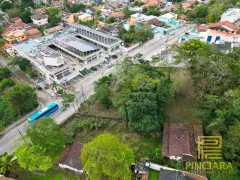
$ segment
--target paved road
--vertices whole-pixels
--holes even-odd
[[[93,93],[93,89],[94,81],[98,80],[101,77],[109,74],[113,71],[114,67],[108,68],[106,64],[104,67],[95,72],[90,74],[84,78],[75,85],[75,90],[80,91],[83,89],[85,96],[88,97]],[[161,48],[166,43],[167,37],[159,34],[156,34],[154,38],[148,42],[127,53],[128,56],[133,56],[138,53],[143,54],[145,58],[150,57]],[[14,147],[13,146],[15,138],[16,140],[20,135],[19,131],[24,134],[29,125],[29,121],[25,121],[25,122],[21,124],[4,135],[0,140],[0,154],[3,154],[5,152],[13,152]],[[73,114],[75,113],[75,108],[72,106],[63,112],[59,110],[59,111],[55,112],[52,116],[59,125],[63,122]],[[51,101],[55,100],[59,104],[61,104],[61,99],[54,99],[45,91],[41,91],[37,93],[39,98],[45,105]],[[26,83],[28,83],[34,86],[36,85],[18,69],[12,66],[11,69],[15,75],[22,79]],[[175,35],[169,36],[168,40],[176,39],[179,35],[191,28],[189,27],[183,27],[175,31]],[[80,98],[78,103],[84,102],[84,99]]]
[[[140,53],[144,55],[143,57],[148,58],[150,58],[164,46],[167,40],[170,41],[174,39],[176,39],[183,33],[189,30],[190,28],[189,24],[188,26],[183,26],[182,28],[174,30],[175,31],[171,31],[175,33],[174,35],[162,35],[158,33],[154,35],[154,38],[146,43],[136,48],[132,51],[128,53],[129,56],[133,56],[138,53]]]

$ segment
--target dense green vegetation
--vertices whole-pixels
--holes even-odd
[[[15,169],[17,164],[13,154],[10,154],[10,155],[6,153],[4,153],[4,154],[0,156],[0,173],[4,175],[8,175],[10,173],[14,172]]]
[[[26,59],[18,56],[14,56],[12,59],[11,63],[9,64],[13,65],[17,65],[21,71],[25,72],[28,75],[32,78],[37,76],[37,72],[33,69],[31,63],[30,64],[29,60]]]
[[[53,119],[49,118],[44,118],[39,121],[35,122],[27,131],[26,136],[22,137],[23,145],[22,145],[16,149],[15,154],[20,167],[27,170],[32,171],[38,170],[42,171],[46,171],[52,167],[53,163],[59,156],[63,152],[65,143],[65,136],[63,132],[59,126],[55,123]]]
[[[116,66],[116,73],[107,77],[101,78],[95,85],[95,97],[99,103],[103,105],[107,108],[113,104],[116,108],[117,106],[119,112],[122,116],[127,122],[129,127],[132,131],[143,133],[150,133],[154,131],[159,131],[164,118],[166,114],[165,108],[173,95],[172,81],[159,69],[152,66],[147,62],[142,59],[141,56],[135,56],[133,60],[130,56]],[[133,63],[133,61],[138,63]]]
[[[11,74],[10,70],[6,67],[1,67],[0,70],[0,92],[2,92],[1,96],[0,97],[0,129],[2,130],[13,122],[18,118],[31,111],[35,108],[38,106],[37,97],[35,90],[29,86],[24,84],[18,84],[14,85],[14,82],[10,79],[11,75]]]
[[[125,145],[120,142],[118,138],[110,134],[102,134],[91,142],[84,146],[81,153],[81,162],[83,163],[84,169],[87,175],[90,180],[101,179],[123,179],[130,180],[132,175],[129,167],[134,161],[134,155],[132,150]]]
[[[234,167],[240,167],[240,148],[238,144],[239,140],[240,124],[240,91],[239,87],[240,81],[240,49],[236,48],[226,54],[216,51],[211,44],[203,42],[194,39],[184,43],[184,44],[177,48],[178,55],[176,57],[179,61],[184,62],[188,65],[192,75],[192,79],[194,87],[194,96],[197,100],[199,116],[201,119],[204,129],[206,135],[221,135],[223,138],[223,155],[225,160],[232,162]]]
[[[185,13],[188,17],[190,21],[196,22],[197,24],[212,23],[217,22],[219,21],[222,14],[225,11],[229,8],[235,6],[237,2],[237,0],[212,0],[209,2],[211,3],[198,5],[196,2],[194,6],[196,8],[192,11],[182,12],[181,10],[181,13]]]
[[[154,35],[152,30],[150,26],[146,24],[138,28],[133,27],[135,26],[130,26],[130,29],[128,31],[123,28],[122,29],[119,34],[119,38],[120,38],[124,41],[124,45],[127,46],[128,46],[129,43],[136,42],[141,42],[139,43],[145,42],[150,39],[152,39]]]

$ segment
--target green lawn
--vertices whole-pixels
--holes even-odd
[[[67,173],[61,170],[55,170],[51,169],[49,170],[45,173],[40,173],[36,174],[32,172],[21,169],[19,169],[11,176],[19,180],[79,180],[84,179],[79,176],[78,176],[73,173]]]
[[[176,96],[172,103],[171,102],[167,108],[167,114],[168,118],[164,121],[166,122],[183,123],[195,124],[198,124],[194,108],[195,106],[195,102],[193,97],[192,96],[193,89],[191,81],[191,75],[189,71],[182,69],[181,70],[172,68],[171,73],[171,78],[173,82],[174,87],[176,90]]]
[[[148,176],[148,180],[159,180],[160,176],[160,172],[155,170],[150,169],[149,172]]]

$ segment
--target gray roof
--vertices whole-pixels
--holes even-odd
[[[69,46],[72,47],[82,52],[92,51],[95,50],[99,50],[100,48],[100,47],[90,43],[86,41],[82,40],[78,39],[80,40],[73,40],[68,42],[64,42]]]
[[[176,170],[176,171],[161,169],[160,170],[160,180],[194,180],[194,178],[190,177],[185,174],[184,174],[181,172]]]
[[[31,18],[31,19],[38,20],[47,18],[47,15],[39,14],[34,14],[36,15],[32,15]]]

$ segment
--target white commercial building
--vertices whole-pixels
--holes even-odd
[[[230,8],[224,12],[221,17],[221,21],[220,19],[221,23],[223,21],[228,21],[239,26],[240,26],[240,8]]]
[[[105,34],[84,26],[79,25],[75,25],[74,28],[70,27],[66,30],[61,31],[50,35],[41,37],[37,39],[31,39],[27,41],[14,45],[13,48],[15,54],[19,55],[29,60],[35,69],[36,68],[46,79],[46,80],[51,82],[54,81],[58,83],[65,83],[76,77],[80,75],[81,77],[81,72],[92,67],[97,65],[101,63],[105,60],[105,57],[120,51],[120,43],[123,42],[119,39]]]

